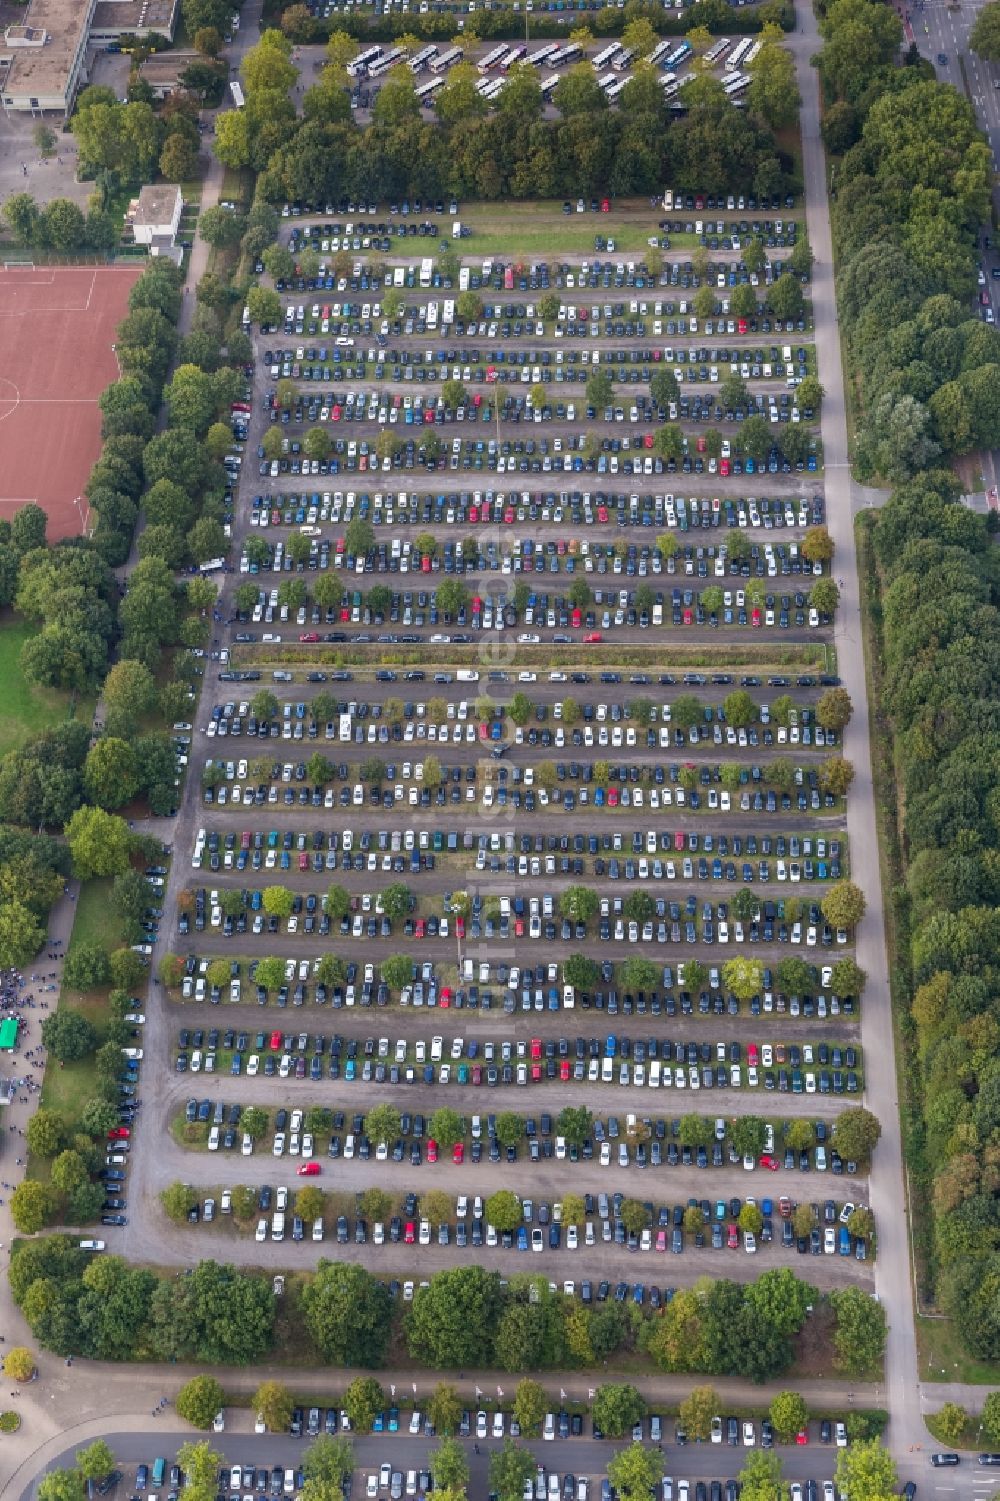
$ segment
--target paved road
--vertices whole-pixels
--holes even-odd
[[[136,1464],[162,1456],[171,1463],[181,1443],[190,1441],[191,1433],[178,1428],[170,1415],[165,1429],[151,1424],[148,1432],[113,1433],[106,1436],[124,1472],[122,1484],[111,1494],[111,1501],[123,1501],[134,1481]],[[593,1481],[605,1475],[608,1460],[624,1442],[598,1441],[584,1437],[547,1443],[538,1438],[523,1445],[551,1472],[591,1477],[591,1497],[599,1493]],[[401,1434],[361,1436],[354,1438],[356,1494],[366,1475],[388,1461],[395,1470],[426,1469],[438,1440]],[[306,1445],[288,1437],[233,1433],[228,1430],[211,1441],[226,1463],[252,1464],[257,1467],[299,1467]],[[706,1480],[735,1478],[742,1464],[744,1449],[693,1444],[680,1449],[665,1443],[665,1469],[668,1474]],[[781,1449],[784,1472],[789,1479],[826,1479],[833,1475],[835,1448]],[[471,1440],[465,1444],[470,1466],[469,1496],[478,1501],[488,1493],[489,1453],[501,1447],[500,1441],[485,1440],[476,1445]],[[73,1464],[74,1446],[69,1446],[47,1462],[47,1469]],[[34,1501],[41,1470],[21,1492],[21,1501]]]
[[[539,1438],[524,1443],[539,1464],[551,1472],[591,1477],[592,1482],[606,1474],[607,1461],[625,1441],[599,1441],[583,1437],[546,1443]],[[356,1461],[356,1484],[386,1461],[399,1470],[427,1468],[438,1440],[401,1434],[360,1436],[353,1439]],[[227,1464],[296,1467],[302,1463],[305,1443],[282,1436],[235,1435],[229,1421],[226,1434],[213,1438],[213,1445]],[[164,1429],[151,1425],[148,1432],[126,1432],[107,1435],[124,1471],[123,1482],[112,1495],[112,1501],[121,1501],[134,1479],[135,1465],[160,1455],[172,1462],[180,1444],[190,1440],[191,1434],[171,1426]],[[736,1478],[745,1456],[744,1449],[692,1444],[680,1449],[665,1443],[665,1472],[676,1477],[710,1480]],[[786,1478],[823,1480],[833,1475],[835,1448],[779,1449]],[[500,1441],[484,1440],[477,1445],[471,1440],[465,1443],[471,1471],[470,1497],[486,1496],[489,1455],[501,1446]],[[73,1448],[69,1446],[47,1463],[49,1469],[73,1463]],[[42,1470],[21,1493],[22,1501],[33,1501]],[[231,1411],[230,1416],[249,1424],[249,1415]]]
[[[857,960],[869,975],[862,1018],[862,1035],[867,1061],[866,1102],[882,1122],[882,1137],[873,1162],[870,1188],[880,1227],[876,1291],[886,1311],[889,1328],[886,1362],[891,1445],[897,1457],[927,1437],[921,1416],[903,1168],[870,745],[870,727],[861,637],[859,584],[853,534],[854,513],[858,507],[850,484],[843,376],[833,280],[833,260],[824,153],[820,135],[819,80],[809,61],[821,44],[812,7],[797,8],[798,29],[791,39],[803,104],[801,116],[809,239],[815,256],[814,297],[819,374],[826,394],[821,412],[825,456],[828,522],[837,550],[835,566],[844,583],[835,628],[839,672],[854,704],[854,717],[845,735],[845,752],[857,771],[846,810],[854,879],[866,892],[869,910],[857,933]]]

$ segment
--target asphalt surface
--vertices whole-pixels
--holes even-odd
[[[809,61],[821,45],[816,20],[809,6],[797,9],[797,29],[790,39],[802,96],[801,125],[809,239],[814,253],[813,292],[820,379],[826,393],[822,410],[828,521],[837,549],[836,564],[844,582],[835,628],[839,672],[856,708],[845,737],[845,754],[856,768],[847,811],[853,878],[867,894],[867,913],[857,932],[857,959],[868,975],[862,1019],[862,1038],[869,1065],[865,1102],[881,1121],[882,1135],[871,1168],[871,1197],[879,1222],[879,1257],[875,1272],[875,1290],[885,1309],[888,1326],[886,1357],[887,1403],[891,1416],[890,1442],[897,1458],[927,1438],[921,1412],[901,1138],[870,745],[870,725],[860,624],[860,595],[853,534],[854,515],[862,505],[850,482],[844,382],[833,280],[833,260],[824,153],[820,133],[819,80]]]
[[[356,1462],[354,1495],[362,1494],[367,1475],[389,1461],[394,1470],[427,1469],[438,1440],[401,1433],[353,1437]],[[548,1471],[591,1478],[590,1497],[599,1496],[600,1478],[605,1475],[608,1459],[625,1443],[579,1438],[544,1442],[540,1438],[523,1444]],[[162,1455],[170,1464],[181,1444],[191,1440],[191,1432],[174,1429],[168,1414],[166,1428],[151,1427],[149,1433],[108,1433],[107,1438],[124,1472],[122,1482],[110,1493],[112,1501],[123,1501],[134,1487],[136,1465]],[[208,1436],[214,1450],[229,1464],[298,1468],[308,1444],[282,1436],[227,1433]],[[724,1481],[737,1475],[747,1451],[694,1443],[679,1449],[665,1443],[665,1473],[678,1477]],[[823,1481],[833,1475],[835,1448],[780,1449],[786,1478]],[[489,1455],[501,1446],[500,1441],[465,1442],[470,1470],[469,1496],[480,1498],[487,1496]],[[49,1469],[73,1464],[73,1445],[49,1461]],[[34,1501],[42,1471],[21,1493],[21,1501]]]

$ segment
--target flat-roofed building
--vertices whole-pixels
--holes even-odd
[[[122,35],[143,38],[153,35],[162,35],[172,42],[177,19],[179,0],[97,0],[90,29],[90,41],[101,47],[116,42]]]
[[[138,197],[130,207],[127,217],[133,228],[134,239],[137,244],[150,245],[155,241],[172,243],[178,230],[183,208],[183,200],[180,187],[173,184],[144,185]]]
[[[96,0],[32,0],[23,22],[7,27],[0,39],[0,101],[5,111],[40,113],[47,111],[68,115],[79,87],[86,81],[87,46]]]

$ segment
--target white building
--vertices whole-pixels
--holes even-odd
[[[180,187],[173,184],[145,185],[131,206],[127,217],[131,223],[136,243],[149,246],[155,241],[172,243],[176,236],[182,214],[183,200]]]

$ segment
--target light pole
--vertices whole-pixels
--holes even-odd
[[[74,498],[73,504],[76,506],[81,526],[81,535],[86,535],[87,522],[89,521],[89,504],[86,504],[86,516],[84,513],[84,507],[85,503],[82,496],[79,495]]]

